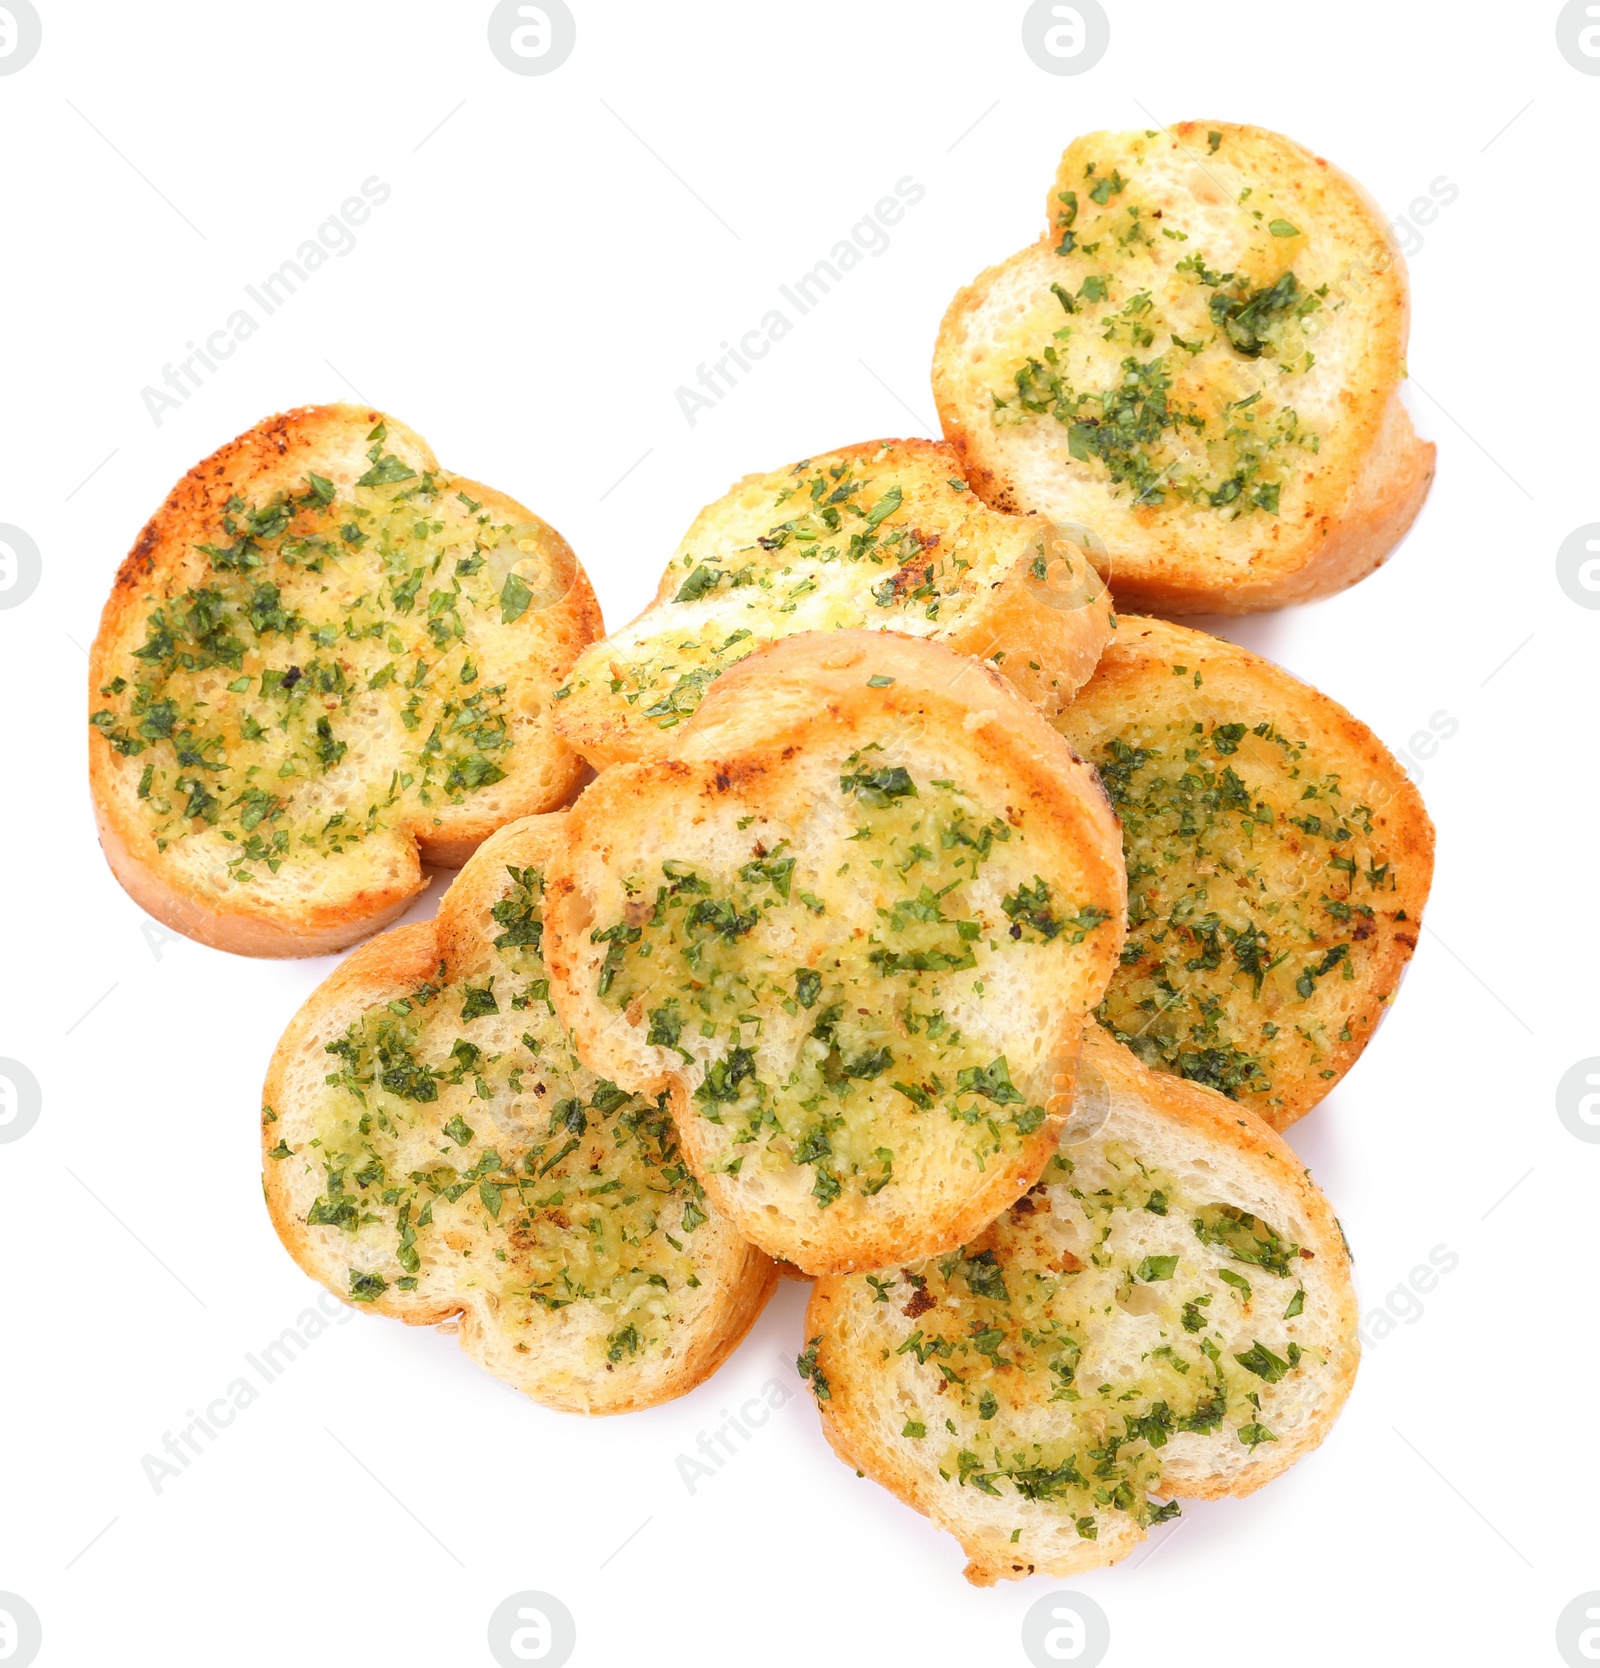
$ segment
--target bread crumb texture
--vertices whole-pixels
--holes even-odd
[[[930,1250],[955,1242],[975,1209],[991,1215],[1026,1185],[1048,1154],[1057,1076],[1069,1086],[1083,1018],[1116,961],[1122,888],[1113,825],[1093,779],[1014,691],[969,663],[972,693],[959,705],[943,691],[965,674],[957,656],[906,640],[852,632],[793,639],[765,653],[808,657],[819,681],[786,689],[783,660],[770,680],[751,662],[718,688],[690,732],[716,755],[604,773],[575,810],[573,909],[560,917],[562,973],[585,1055],[635,1086],[672,1078],[691,1163],[751,1239],[809,1271],[850,1265],[896,1244]],[[698,728],[739,708],[742,745],[731,753]],[[819,679],[835,643],[842,649],[839,698]],[[1016,756],[1037,743],[1044,768],[1031,780]],[[964,732],[958,712],[971,709],[978,725]]]
[[[555,817],[513,825],[475,857],[446,897],[440,927],[405,928],[363,951],[333,991],[314,996],[275,1061],[263,1126],[270,1198],[279,1230],[305,1267],[347,1301],[423,1322],[465,1313],[464,1343],[493,1370],[537,1399],[590,1412],[643,1404],[689,1388],[741,1334],[776,1280],[769,1263],[709,1215],[703,1191],[682,1160],[664,1096],[636,1097],[585,1069],[554,1012],[541,950],[546,851]]]
[[[559,534],[511,500],[439,468],[422,440],[382,414],[337,407],[294,412],[254,429],[190,473],[151,524],[121,571],[95,647],[91,717],[95,792],[114,845],[172,902],[176,925],[204,937],[207,913],[249,917],[310,936],[342,909],[355,937],[371,914],[418,887],[417,854],[458,863],[482,837],[513,817],[564,803],[581,766],[548,725],[549,694],[579,648],[599,633],[599,616],[585,577]]]
[[[1075,1120],[1036,1186],[975,1239],[942,1257],[818,1282],[801,1363],[838,1451],[957,1535],[970,1557],[973,1581],[1078,1573],[1124,1556],[1152,1526],[1180,1515],[1176,1496],[1249,1492],[1320,1438],[1346,1394],[1356,1365],[1355,1314],[1342,1235],[1282,1143],[1209,1092],[1162,1081],[1102,1037],[1088,1050]]]
[[[1431,473],[1432,449],[1417,442],[1395,392],[1404,375],[1407,307],[1403,264],[1379,217],[1355,183],[1282,136],[1253,128],[1187,122],[1170,131],[1088,134],[1064,152],[1050,198],[1047,237],[986,273],[952,303],[936,350],[934,384],[942,421],[984,499],[1003,508],[1042,511],[1065,527],[1078,523],[1123,606],[1175,611],[1272,606],[1349,583],[1378,563],[1414,515]]]
[[[1129,887],[1128,937],[1097,1017],[1147,1064],[1217,1089],[1282,1128],[1317,1103],[1354,1063],[1392,1000],[1415,945],[1431,880],[1434,832],[1415,788],[1375,736],[1336,704],[1248,651],[1184,627],[1127,615],[1096,677],[1058,723],[1081,756],[1096,767],[1121,820]]]
[[[727,668],[778,637],[819,630],[872,629],[943,640],[992,662],[1052,714],[1088,675],[1113,625],[1103,586],[1086,555],[1041,517],[997,514],[968,488],[952,449],[923,440],[897,440],[858,444],[743,480],[700,513],[667,567],[655,601],[638,619],[583,654],[555,698],[557,727],[596,765],[660,756],[671,750],[674,730],[696,711],[709,684]]]

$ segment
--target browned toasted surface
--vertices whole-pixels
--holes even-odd
[[[695,711],[712,679],[768,642],[811,630],[874,629],[933,639],[991,662],[1050,716],[1090,674],[1113,625],[1103,586],[1086,556],[1040,517],[998,515],[969,490],[954,451],[942,444],[912,439],[863,442],[743,479],[698,515],[666,567],[655,601],[636,620],[580,655],[555,704],[557,729],[597,767],[668,756],[680,724]]]
[[[950,304],[934,356],[934,391],[946,437],[961,455],[971,483],[997,509],[1039,511],[1087,544],[1121,606],[1165,613],[1245,612],[1308,599],[1350,585],[1384,560],[1417,513],[1432,477],[1434,446],[1418,440],[1399,396],[1409,324],[1406,272],[1381,215],[1353,180],[1281,134],[1231,123],[1184,122],[1158,132],[1094,133],[1073,141],[1060,160],[1042,240],[982,274]]]
[[[557,1004],[592,1066],[640,1093],[668,1089],[687,1156],[715,1205],[755,1244],[809,1272],[867,1266],[942,1249],[969,1235],[1029,1186],[1048,1157],[1073,1073],[1083,1020],[1115,964],[1124,889],[1116,830],[1099,786],[1035,709],[1003,678],[944,647],[887,633],[835,632],[784,638],[723,674],[679,734],[677,757],[605,771],[573,809],[573,837],[552,878],[549,952]]]
[[[810,1379],[828,1437],[841,1456],[957,1537],[968,1557],[967,1577],[979,1585],[1041,1573],[1064,1577],[1116,1561],[1143,1539],[1165,1496],[1248,1495],[1322,1441],[1348,1394],[1358,1364],[1357,1313],[1344,1237],[1330,1209],[1282,1138],[1219,1095],[1142,1067],[1128,1051],[1091,1026],[1074,1114],[1038,1185],[982,1233],[947,1257],[818,1280],[809,1305],[802,1369]]]
[[[421,437],[375,409],[304,407],[266,420],[192,469],[147,525],[118,573],[90,659],[91,784],[104,850],[118,878],[143,907],[177,930],[217,947],[258,955],[318,954],[341,947],[394,917],[422,886],[421,861],[458,866],[491,831],[516,817],[566,803],[583,765],[550,728],[549,696],[574,657],[603,627],[587,578],[559,534],[511,498],[441,469]]]
[[[715,1369],[748,1329],[776,1285],[774,1266],[711,1211],[678,1155],[671,1117],[662,1106],[624,1092],[584,1069],[552,1010],[542,955],[543,876],[564,838],[564,816],[525,818],[489,838],[445,894],[436,920],[391,931],[359,949],[314,993],[288,1028],[274,1056],[263,1095],[264,1183],[274,1226],[299,1265],[344,1300],[419,1325],[459,1318],[462,1348],[501,1378],[539,1402],[575,1412],[611,1413],[649,1406],[685,1393]]]
[[[1321,1100],[1354,1064],[1393,997],[1417,941],[1432,876],[1434,832],[1417,791],[1379,740],[1345,709],[1260,657],[1206,634],[1157,620],[1125,616],[1095,676],[1057,723],[1077,752],[1098,769],[1121,819],[1129,880],[1129,937],[1098,1016],[1148,1064],[1222,1089],[1281,1130]]]

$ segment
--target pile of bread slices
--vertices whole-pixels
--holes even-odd
[[[192,469],[149,523],[118,574],[91,660],[91,777],[106,857],[136,901],[179,932],[240,955],[321,955],[366,938],[291,1020],[269,1068],[261,1113],[267,1202],[291,1255],[344,1300],[417,1325],[453,1322],[473,1358],[549,1407],[611,1414],[678,1397],[717,1369],[785,1275],[815,1279],[797,1361],[837,1452],[959,1538],[976,1583],[1111,1563],[1190,1497],[1248,1493],[1322,1439],[1351,1386],[1359,1347],[1347,1249],[1334,1214],[1280,1135],[1350,1069],[1397,991],[1431,881],[1432,831],[1417,795],[1376,737],[1342,708],[1245,650],[1152,614],[1267,608],[1349,585],[1382,560],[1420,506],[1432,466],[1399,401],[1407,318],[1401,262],[1354,183],[1284,138],[1252,128],[1198,124],[1077,140],[1061,159],[1045,236],[955,298],[938,341],[933,380],[947,441],[871,440],[745,478],[695,519],[643,615],[607,638],[587,577],[560,535],[515,500],[441,467],[416,432],[368,408],[310,407],[267,420]],[[425,885],[425,865],[461,869],[433,919],[380,934]]]

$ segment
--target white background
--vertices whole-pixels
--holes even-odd
[[[731,1363],[692,1396],[650,1413],[591,1423],[526,1404],[436,1336],[364,1316],[333,1327],[159,1495],[140,1464],[317,1296],[276,1242],[260,1199],[256,1109],[264,1064],[284,1023],[333,962],[251,963],[160,933],[116,887],[97,850],[84,783],[84,655],[116,564],[174,480],[211,449],[279,408],[360,396],[419,428],[445,463],[518,496],[567,534],[616,625],[641,606],[690,516],[740,474],[865,437],[933,432],[926,366],[953,289],[1037,236],[1058,152],[1079,132],[1215,117],[1282,129],[1352,172],[1394,218],[1443,178],[1459,195],[1413,236],[1412,411],[1440,451],[1431,502],[1387,568],[1336,600],[1221,627],[1348,705],[1398,751],[1442,712],[1459,727],[1419,768],[1440,846],[1428,926],[1396,1010],[1350,1077],[1290,1136],[1344,1219],[1369,1320],[1438,1245],[1460,1262],[1367,1356],[1349,1407],[1321,1450],[1254,1499],[1193,1507],[1120,1567],[1076,1581],[1110,1616],[1110,1662],[1554,1664],[1557,1612],[1600,1582],[1594,1202],[1600,1155],[1557,1121],[1555,1083],[1600,1044],[1594,972],[1594,660],[1600,616],[1569,601],[1554,579],[1560,540],[1600,514],[1593,464],[1596,102],[1600,86],[1557,54],[1554,6],[1109,2],[1111,49],[1086,75],[1047,76],[1021,50],[1017,0],[693,5],[577,1],[577,51],[552,75],[514,76],[488,52],[485,3],[141,5],[42,0],[44,49],[0,90],[0,520],[29,530],[44,557],[38,592],[0,617],[5,923],[0,1048],[41,1080],[43,1117],[0,1153],[0,1583],[41,1613],[45,1664],[485,1663],[488,1614],[518,1588],[556,1593],[578,1619],[577,1664],[1022,1663],[1019,1621],[1050,1581],[971,1590],[955,1543],[833,1459],[793,1375],[803,1291],[787,1284]],[[734,392],[690,427],[673,394],[909,174],[926,197]],[[358,237],[157,426],[140,395],[373,174],[393,189]],[[691,1496],[674,1458],[771,1379],[796,1392],[748,1447]]]

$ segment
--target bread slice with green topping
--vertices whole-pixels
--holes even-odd
[[[1039,512],[1086,542],[1121,607],[1171,614],[1248,612],[1306,600],[1350,586],[1384,561],[1417,514],[1432,478],[1434,446],[1417,438],[1399,392],[1404,377],[1409,303],[1404,263],[1377,208],[1351,178],[1287,138],[1261,128],[1190,121],[1159,131],[1089,134],[1067,147],[1049,197],[1044,238],[981,275],[950,304],[938,339],[932,380],[942,424],[978,494],[1001,510]]]
[[[394,918],[423,886],[422,862],[457,867],[490,832],[519,816],[565,805],[582,777],[582,763],[550,726],[550,696],[578,652],[602,633],[601,615],[581,566],[558,533],[510,497],[441,469],[421,436],[374,409],[307,407],[265,420],[189,471],[149,523],[118,573],[90,659],[90,780],[103,849],[116,876],[141,907],[173,929],[220,949],[270,957],[335,951]]]
[[[542,954],[545,875],[565,836],[562,815],[525,818],[489,838],[444,895],[437,918],[389,932],[359,949],[309,998],[280,1041],[265,1082],[263,1119],[264,1185],[275,1228],[301,1268],[347,1302],[421,1326],[459,1321],[462,1348],[504,1381],[550,1407],[598,1415],[650,1406],[685,1393],[710,1374],[744,1335],[775,1287],[775,1268],[711,1210],[680,1155],[671,1116],[659,1099],[635,1096],[585,1069],[553,1011]]]
[[[1098,782],[1030,703],[993,671],[940,645],[888,633],[843,631],[783,638],[722,674],[678,736],[675,757],[604,771],[573,808],[573,838],[555,866],[547,915],[554,998],[591,1067],[641,1095],[668,1091],[686,1156],[716,1209],[758,1246],[810,1273],[870,1266],[959,1244],[1031,1185],[1049,1156],[1069,1095],[1083,1024],[1116,964],[1125,894],[1117,830]]]
[[[1129,884],[1129,934],[1098,1017],[1147,1064],[1217,1088],[1281,1130],[1321,1100],[1353,1065],[1394,997],[1417,940],[1432,875],[1434,835],[1419,793],[1381,742],[1345,709],[1257,655],[1193,629],[1152,619],[1123,615],[1116,640],[1058,726],[1080,756],[1097,768],[1121,820]]]
[[[1358,1364],[1357,1313],[1347,1249],[1333,1212],[1282,1138],[1216,1093],[1149,1070],[1101,1031],[1090,1028],[1073,1116],[1038,1184],[985,1230],[946,1256],[817,1281],[810,1301],[801,1371],[810,1380],[828,1438],[840,1456],[957,1537],[969,1560],[965,1574],[978,1586],[1040,1573],[1063,1578],[1118,1561],[1142,1541],[1151,1526],[1180,1514],[1176,1498],[1250,1494],[1321,1442],[1347,1397]]]
[[[747,476],[699,514],[669,562],[654,601],[635,621],[582,654],[557,696],[556,726],[596,768],[665,756],[674,750],[676,729],[697,709],[712,679],[769,641],[805,631],[874,628],[937,640],[992,663],[1049,716],[1086,680],[1114,626],[1104,586],[1083,553],[1041,517],[998,515],[969,490],[951,449],[926,440],[885,440],[853,445],[770,472]]]

